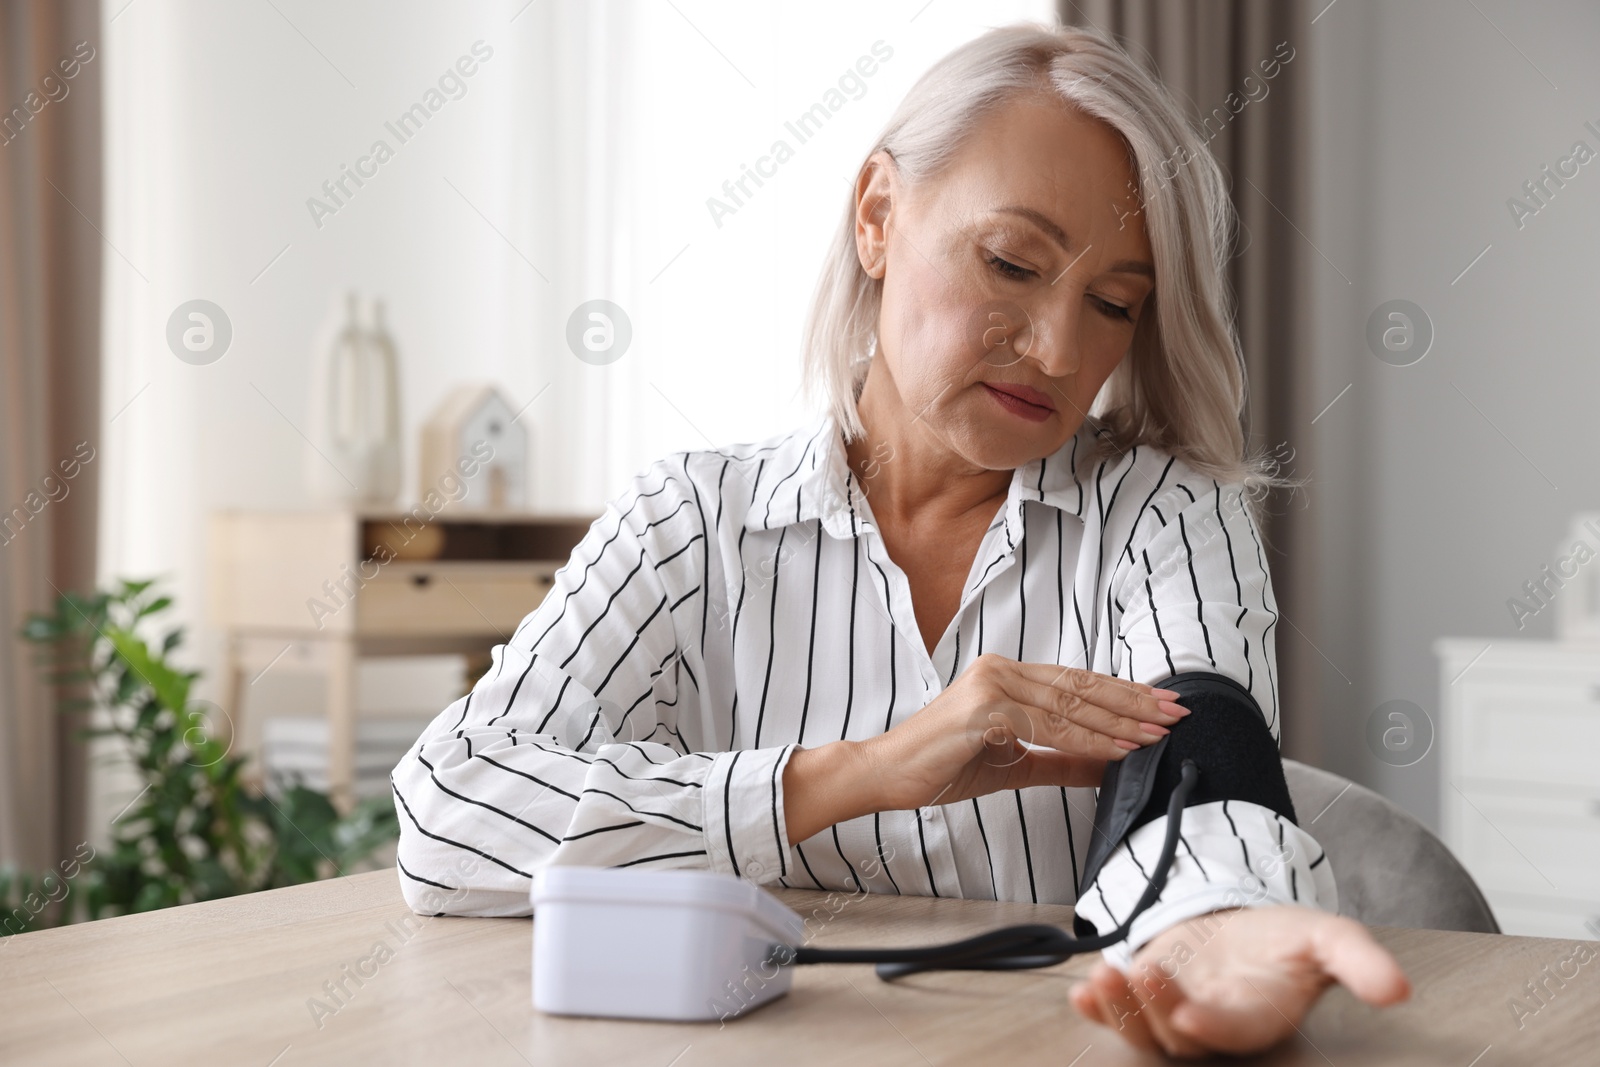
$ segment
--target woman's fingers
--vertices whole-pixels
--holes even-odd
[[[1069,998],[1074,1007],[1087,1019],[1101,1025],[1108,1025],[1101,1011],[1101,1003],[1088,981],[1080,981],[1069,989]]]
[[[1023,742],[1099,759],[1120,759],[1128,753],[1159,738],[1141,730],[1139,721],[1086,705],[1067,708],[1057,692],[1033,682],[1018,678],[1009,681],[1002,695],[1010,710],[1006,718]]]
[[[1198,1040],[1174,1022],[1174,1014],[1188,1003],[1176,982],[1162,978],[1148,967],[1129,977],[1102,961],[1097,964],[1080,992],[1075,987],[1070,996],[1080,1012],[1099,1024],[1117,1030],[1130,1045],[1149,1051],[1163,1051],[1172,1056],[1190,1058],[1204,1056],[1209,1050],[1203,1040]]]
[[[1408,999],[1412,991],[1409,982],[1393,955],[1375,940],[1364,925],[1349,918],[1330,915],[1311,932],[1313,954],[1325,973],[1345,986],[1358,999],[1375,1006],[1384,1006]]]
[[[1155,689],[1139,681],[1130,681],[1097,672],[1052,664],[1026,664],[1014,661],[1003,661],[1014,675],[1050,690],[1057,705],[1068,712],[1085,707],[1160,726],[1171,726],[1190,712],[1171,698],[1179,695],[1168,689]]]
[[[1049,664],[1024,663],[990,652],[976,658],[958,680],[918,714],[866,745],[896,757],[881,761],[893,769],[887,789],[899,800],[926,804],[923,794],[937,785],[938,795],[964,798],[994,789],[997,781],[1015,782],[1024,778],[1063,784],[1093,784],[1103,773],[1104,765],[1156,741],[1187,712],[1164,698],[1175,693],[1093,672]],[[1061,760],[1041,759],[1019,768],[1023,761],[1048,754]]]
[[[1107,679],[1109,684],[1094,680],[1107,677],[1090,674],[1090,680],[1073,677],[1071,686],[1051,684],[1051,676],[1062,675],[1062,669],[1046,665],[1014,664],[994,670],[1002,694],[1026,710],[1033,735],[1019,722],[1017,734],[1027,741],[1078,752],[1088,733],[1126,742],[1119,747],[1125,750],[1149,744],[1166,735],[1169,726],[1181,720],[1182,709],[1147,692],[1137,692],[1128,683]],[[1091,754],[1104,758],[1116,758],[1101,743]]]
[[[1179,694],[1173,691],[1156,689],[1148,685],[1092,671],[1049,664],[1003,660],[1017,675],[1058,692],[1065,698],[1124,717],[1162,726],[1171,726],[1189,713],[1175,701]]]
[[[983,709],[977,725],[983,728],[988,762],[1013,762],[1030,750],[1018,742],[1034,746],[1035,753],[1047,748],[1066,754],[1098,760],[1119,760],[1144,743],[1154,742],[1157,738],[1139,733],[1132,719],[1110,727],[1123,737],[1082,725],[1034,703],[1049,698],[1027,688],[1031,683],[1014,682]]]
[[[1161,1046],[1141,1012],[1141,1004],[1123,974],[1108,964],[1102,962],[1097,964],[1088,979],[1090,987],[1098,1002],[1101,1025],[1117,1030],[1130,1045],[1148,1051],[1161,1051]]]
[[[1146,964],[1136,968],[1135,974],[1129,980],[1143,1006],[1141,1014],[1155,1038],[1170,1056],[1197,1057],[1205,1054],[1208,1048],[1196,1035],[1188,1033],[1175,1019],[1175,1013],[1188,1002],[1180,985],[1175,979],[1164,977],[1155,965]]]

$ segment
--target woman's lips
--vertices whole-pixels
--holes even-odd
[[[1054,409],[1043,394],[1028,387],[1006,384],[1003,388],[985,382],[980,384],[1007,410],[1031,421],[1042,421],[1054,413]]]

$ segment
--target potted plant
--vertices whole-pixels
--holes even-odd
[[[346,873],[398,834],[395,812],[389,797],[369,798],[342,815],[325,794],[295,781],[279,781],[266,792],[249,789],[240,775],[248,760],[209,733],[205,704],[190,697],[199,672],[182,669],[168,659],[184,639],[181,626],[154,636],[157,618],[173,604],[148,581],[120,580],[113,589],[88,595],[62,594],[53,613],[31,615],[21,636],[41,646],[49,677],[61,687],[61,711],[73,714],[100,713],[84,735],[118,737],[144,786],[113,824],[109,848],[78,856],[65,880],[54,871],[42,876],[0,869],[0,932],[12,933],[23,926],[144,911],[299,883]]]

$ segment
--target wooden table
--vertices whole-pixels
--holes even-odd
[[[1035,972],[929,974],[885,985],[866,966],[802,968],[789,995],[726,1025],[584,1020],[541,1015],[530,1006],[531,921],[414,917],[401,900],[394,871],[384,872],[0,939],[0,1063],[37,1065],[204,1064],[286,1067],[302,1064],[591,1064],[688,1067],[710,1064],[1049,1064],[1058,1067],[1157,1062],[1126,1047],[1117,1035],[1078,1018],[1065,993],[1093,958]],[[1381,1011],[1369,1009],[1338,988],[1325,995],[1298,1036],[1255,1063],[1324,1065],[1438,1064],[1452,1067],[1600,1063],[1600,958],[1586,964],[1519,1031],[1507,1002],[1546,967],[1572,954],[1574,941],[1380,928],[1376,935],[1395,952],[1417,990],[1409,1004]],[[1018,921],[1069,922],[1069,907],[875,896],[848,900],[812,941],[819,945],[926,943]],[[335,1003],[323,986],[346,975],[345,967],[372,975],[343,981],[351,995],[318,1020],[309,1002]],[[826,899],[820,892],[784,891],[779,896],[805,915]]]

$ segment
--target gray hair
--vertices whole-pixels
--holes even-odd
[[[1117,130],[1129,150],[1157,277],[1148,312],[1141,316],[1128,353],[1109,377],[1089,411],[1108,431],[1097,436],[1095,458],[1123,452],[1137,443],[1159,448],[1224,484],[1243,484],[1256,499],[1273,485],[1286,484],[1272,458],[1247,455],[1241,421],[1246,389],[1245,370],[1225,274],[1236,218],[1220,168],[1169,92],[1112,39],[1093,29],[1021,23],[991,30],[947,54],[914,84],[861,164],[881,149],[891,155],[902,177],[912,184],[929,179],[946,166],[981,119],[1019,93],[1046,91]],[[865,434],[855,406],[875,349],[883,281],[869,277],[859,262],[855,237],[856,202],[853,190],[817,284],[801,343],[807,395],[821,394],[848,441]]]

